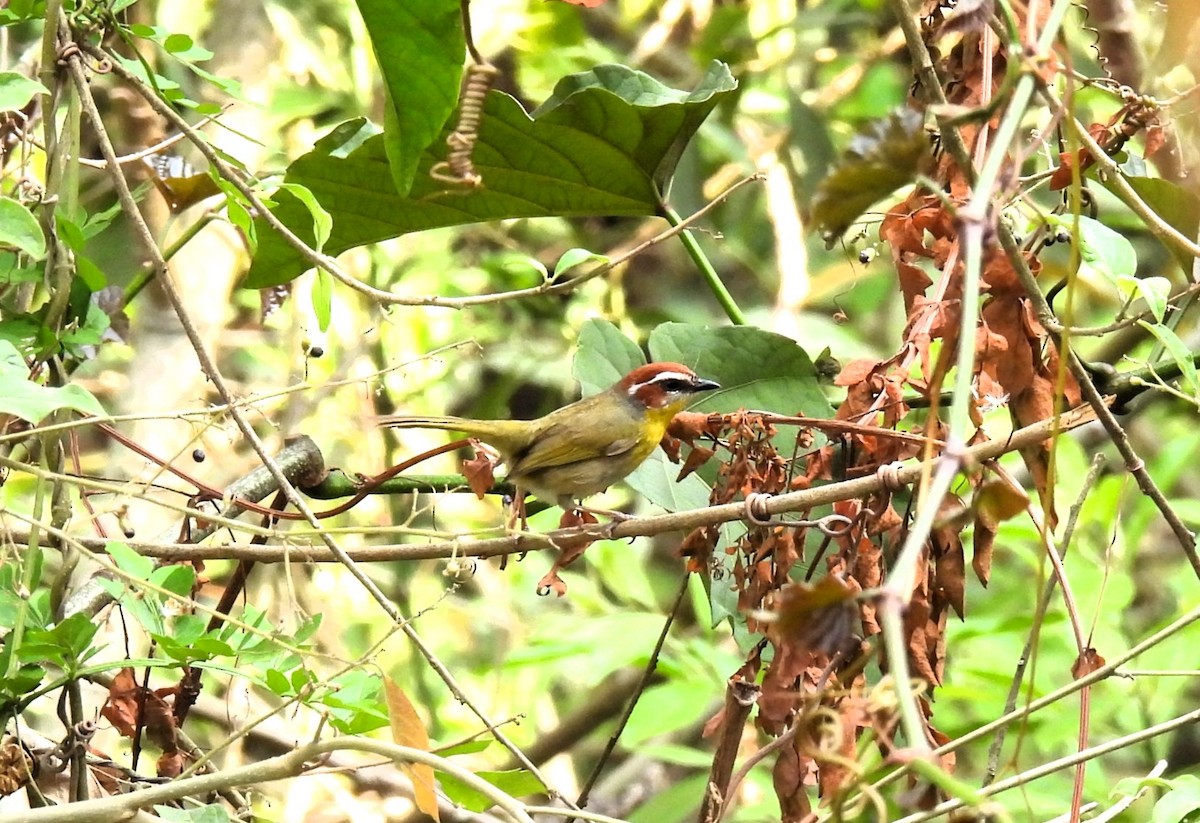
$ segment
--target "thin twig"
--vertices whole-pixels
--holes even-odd
[[[146,85],[117,61],[113,61],[113,72],[132,85],[146,98],[150,106],[189,138],[217,172],[240,192],[254,208],[256,213],[310,264],[327,272],[344,285],[385,305],[423,306],[460,309],[465,307],[495,303],[531,296],[566,292],[619,266],[644,250],[674,236],[701,218],[722,201],[746,184],[763,179],[761,175],[755,174],[735,183],[691,216],[620,256],[581,275],[562,282],[548,280],[535,287],[496,294],[452,298],[437,296],[407,296],[377,289],[361,282],[343,270],[332,257],[316,251],[290,229],[265,205],[257,192],[173,109],[158,99]],[[107,59],[106,53],[90,44],[80,43],[81,50],[99,59]]]
[[[1032,626],[1016,667],[1002,714],[1008,714],[1015,709],[1025,671],[1033,649],[1034,641],[1037,636],[1058,579],[1056,575],[1050,575],[1036,604]],[[1061,544],[1061,556],[1064,561],[1070,547],[1080,512],[1086,499],[1094,485],[1105,462],[1103,455],[1095,455],[1076,500],[1069,512]],[[1003,726],[989,746],[986,771],[982,786],[986,787],[993,782],[998,771],[999,761],[1008,728]]]
[[[670,611],[667,616],[640,680],[633,692],[624,711],[577,799],[576,806],[581,809],[585,808],[590,794],[616,746],[638,702],[656,672],[659,658],[667,637],[687,592],[690,574],[685,572]],[[574,818],[569,818],[567,823],[573,823]]]
[[[1178,634],[1200,619],[1200,607],[1196,607],[1170,624],[1085,676],[1073,680],[1048,694],[958,737],[933,751],[933,756],[941,756],[950,753],[1011,724],[1023,720],[1084,688],[1109,677],[1118,672],[1124,664]],[[877,790],[902,778],[910,769],[906,766],[901,766],[871,784],[872,789]]]
[[[313,511],[284,474],[241,410],[232,405],[233,395],[207,349],[167,271],[167,266],[123,176],[105,126],[94,101],[79,56],[72,56],[67,62],[88,118],[91,122],[123,210],[159,275],[163,290],[195,352],[203,371],[223,400],[231,405],[230,414],[236,425],[277,483],[279,489],[317,532],[319,539],[369,594],[395,624],[400,625],[405,634],[443,681],[456,699],[468,707],[504,746],[551,791],[555,791],[541,773],[465,693],[451,672],[376,584],[329,534],[322,532]],[[173,120],[183,120],[142,84],[136,81],[135,85],[152,107],[169,111]],[[213,152],[210,161],[235,185],[240,183],[233,169]],[[209,147],[203,140],[198,140],[202,151]],[[81,46],[90,51],[90,43]]]
[[[586,536],[617,539],[658,534],[744,520],[747,506],[741,501],[658,515],[631,518],[615,523],[555,530],[543,533],[523,532],[490,539],[454,539],[418,545],[403,544],[354,548],[348,553],[358,560],[405,560],[455,557],[486,557],[554,547],[555,541]],[[337,558],[324,547],[297,545],[298,533],[288,532],[285,546],[201,545],[127,541],[129,545],[146,556],[167,559],[252,559],[258,562],[331,562]],[[872,475],[765,498],[763,514],[769,517],[877,494],[885,488],[885,481],[877,473]],[[1067,431],[1095,420],[1090,408],[1082,407],[1016,431],[1005,439],[985,442],[965,450],[966,460],[985,461],[1045,440],[1051,431]],[[238,528],[250,535],[263,531],[251,525],[164,503],[192,516],[207,517],[223,527]],[[910,485],[922,475],[924,463],[911,460],[896,471],[896,482]],[[121,492],[123,485],[77,480],[83,486]],[[103,548],[102,542],[91,538],[78,538],[82,544]],[[28,471],[28,467],[0,459],[0,465]]]
[[[456,778],[500,807],[511,819],[520,823],[534,823],[522,804],[457,762],[422,750],[364,737],[336,737],[299,746],[286,754],[220,772],[171,781],[143,788],[136,792],[124,793],[79,803],[44,807],[0,814],[0,823],[112,823],[129,819],[135,811],[191,797],[199,797],[233,786],[248,786],[295,777],[305,773],[326,754],[343,750],[364,752],[380,755],[398,763],[415,763],[431,766]]]
[[[979,795],[988,797],[1018,786],[1024,785],[1049,774],[1101,756],[1127,748],[1133,745],[1200,721],[1200,710],[1195,710],[1166,721],[1056,760],[1045,763],[980,790]],[[964,805],[962,800],[955,798],[941,803],[926,811],[901,818],[894,823],[919,823],[939,817]]]

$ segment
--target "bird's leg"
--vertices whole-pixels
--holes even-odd
[[[575,512],[581,515],[600,516],[609,518],[610,522],[605,527],[605,539],[611,539],[611,532],[619,523],[632,519],[633,515],[614,510],[586,507],[566,496],[562,496],[557,501],[558,505],[567,513]]]
[[[515,531],[519,519],[520,527],[519,531],[528,531],[527,515],[526,510],[525,501],[527,493],[524,489],[517,487],[514,494],[505,523],[506,530],[511,531]]]
[[[570,509],[578,512],[590,514],[596,516],[601,516],[609,518],[614,522],[623,522],[634,518],[634,515],[616,510],[588,507],[580,505],[572,505]]]

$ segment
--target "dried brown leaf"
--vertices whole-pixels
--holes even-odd
[[[838,386],[850,386],[860,384],[866,380],[882,365],[880,361],[868,358],[852,360],[844,366],[839,374],[834,380],[834,384]]]
[[[856,601],[858,590],[835,575],[828,574],[815,584],[789,583],[777,591],[773,606],[775,620],[768,624],[767,636],[777,647],[790,646],[799,652],[812,650],[824,653],[832,653],[842,648],[853,634],[859,615]]]
[[[474,457],[462,461],[462,471],[472,492],[482,500],[495,483],[494,472],[496,461],[494,456],[476,445]]]
[[[25,786],[31,778],[33,765],[33,760],[25,750],[18,739],[9,736],[0,747],[0,797],[4,797],[17,791]]]
[[[1106,665],[1105,659],[1097,653],[1096,649],[1092,647],[1087,647],[1077,658],[1074,663],[1071,670],[1073,678],[1077,680],[1086,676]]]
[[[781,820],[785,823],[799,823],[811,814],[811,806],[808,798],[807,785],[810,781],[813,768],[812,760],[801,753],[796,742],[781,748],[772,772],[773,786],[780,804]]]
[[[691,445],[698,439],[706,435],[714,438],[720,434],[725,425],[723,415],[691,412],[682,412],[675,415],[667,427],[667,435],[678,439]]]
[[[426,752],[430,750],[429,739],[424,725],[407,695],[391,677],[383,677],[385,697],[393,743]],[[419,810],[436,821],[440,820],[434,771],[433,767],[426,764],[401,762],[398,767],[412,782],[414,803]]]
[[[677,482],[681,481],[694,472],[710,460],[715,454],[715,450],[704,447],[693,447],[682,467],[677,478]]]
[[[142,725],[148,738],[166,752],[175,751],[178,747],[176,722],[171,708],[163,697],[174,694],[174,689],[146,690],[137,683],[132,669],[124,668],[113,678],[107,701],[100,711],[101,715],[112,724],[119,734],[132,739],[137,732],[139,707],[143,708]]]
[[[992,558],[995,539],[997,533],[994,526],[990,526],[978,516],[979,512],[976,508],[976,518],[973,531],[973,547],[972,566],[977,578],[985,588],[989,584]]]

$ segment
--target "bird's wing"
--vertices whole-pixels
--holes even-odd
[[[603,457],[613,457],[634,449],[638,443],[637,438],[611,439],[611,434],[591,429],[567,437],[551,428],[522,454],[516,455],[509,469],[510,475],[527,475],[549,468],[562,466]]]

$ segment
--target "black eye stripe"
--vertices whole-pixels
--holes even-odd
[[[689,390],[694,384],[692,378],[679,372],[659,372],[647,380],[632,385],[628,391],[631,396],[636,394],[641,388],[651,385],[658,385],[668,392],[680,392]]]

